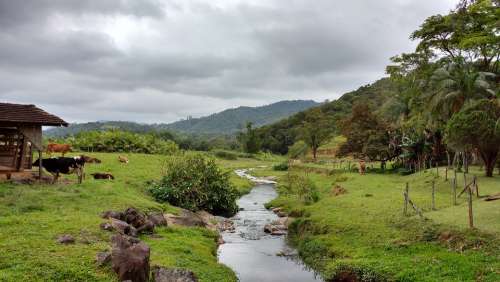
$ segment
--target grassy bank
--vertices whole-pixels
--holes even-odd
[[[115,275],[109,267],[99,268],[94,263],[95,253],[109,248],[110,233],[99,230],[99,224],[104,221],[98,215],[103,211],[112,209],[122,210],[132,205],[144,211],[164,211],[175,212],[176,208],[155,202],[147,193],[148,181],[160,178],[162,164],[166,157],[154,155],[128,154],[130,164],[120,164],[117,159],[118,154],[106,154],[102,153],[89,155],[102,159],[102,164],[91,164],[86,166],[87,179],[80,185],[76,184],[75,176],[67,176],[70,183],[64,180],[56,185],[27,185],[0,183],[0,251],[0,281],[115,281]],[[147,236],[142,237],[152,248],[151,264],[188,268],[196,273],[201,281],[235,281],[236,277],[230,269],[218,263],[216,256],[216,235],[208,230],[193,228],[168,227],[156,229],[162,238],[153,239]],[[254,166],[261,165],[266,162],[249,159],[235,161],[220,161],[221,165],[231,169],[235,166]],[[117,178],[112,181],[90,179],[91,172],[110,172]],[[77,242],[73,245],[63,245],[56,243],[56,237],[62,234],[72,234]],[[250,184],[232,175],[231,179],[242,193],[249,190]]]
[[[368,281],[386,280],[407,281],[500,281],[500,225],[498,213],[500,209],[500,202],[486,202],[481,199],[474,199],[475,220],[477,229],[472,231],[467,229],[467,208],[465,198],[460,198],[457,206],[452,205],[450,183],[444,181],[443,170],[437,179],[435,170],[409,176],[402,176],[394,174],[369,174],[362,176],[356,173],[344,173],[339,170],[331,175],[311,172],[308,175],[318,187],[320,200],[314,204],[304,205],[296,195],[282,195],[271,203],[272,206],[281,206],[294,215],[301,215],[291,226],[291,241],[296,244],[305,261],[328,279],[354,273]],[[409,217],[402,216],[403,200],[402,192],[406,182],[410,182],[410,197],[429,220],[422,221],[414,213]],[[500,192],[500,176],[492,179],[480,176],[479,171],[471,171],[479,176],[478,181],[482,195]],[[436,211],[431,211],[431,182],[436,180]],[[331,192],[334,185],[339,185],[346,189],[347,193],[336,196]],[[295,173],[304,173],[303,168]],[[286,177],[282,177],[281,182],[285,181]]]

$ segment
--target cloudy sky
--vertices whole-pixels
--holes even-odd
[[[455,6],[457,0],[351,0],[347,1],[329,0],[83,0],[0,0],[0,101],[35,104],[72,122],[100,120],[128,120],[142,122],[171,122],[190,115],[197,117],[240,105],[255,106],[290,99],[313,99],[319,101],[336,98],[345,92],[374,81],[384,75],[384,69],[392,55],[411,50],[415,45],[407,37],[425,18],[434,14],[445,13]]]

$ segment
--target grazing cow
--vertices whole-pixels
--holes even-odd
[[[366,165],[364,160],[360,160],[359,163],[360,167],[359,165],[359,171],[360,175],[365,175],[366,169]]]
[[[51,155],[51,153],[61,153],[64,158],[65,153],[71,151],[71,145],[67,144],[61,144],[53,143],[49,143],[47,146],[47,150],[46,150],[49,155]]]
[[[93,157],[83,155],[82,157],[85,159],[85,163],[101,163],[101,160],[98,159]]]
[[[118,156],[118,160],[122,163],[124,163],[128,164],[129,161],[127,157],[125,156]]]
[[[83,176],[83,171],[85,160],[82,156],[72,157],[74,158],[66,157],[52,158],[42,159],[42,165],[48,172],[52,174],[54,178],[52,183],[56,182],[58,178],[60,173],[67,174],[76,173],[78,177],[78,182],[81,183]],[[40,161],[38,158],[33,164],[33,166],[40,166]]]
[[[94,173],[90,174],[95,178],[93,179],[104,179],[113,180],[115,179],[113,175],[109,173]]]

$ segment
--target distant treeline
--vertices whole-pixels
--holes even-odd
[[[47,142],[53,142],[71,144],[74,149],[83,151],[98,152],[128,152],[152,154],[170,154],[180,149],[186,150],[207,151],[216,149],[233,150],[237,149],[241,146],[237,142],[234,137],[228,136],[203,136],[174,134],[168,131],[139,132],[135,132],[113,129],[103,130],[82,131],[76,134],[64,137],[53,137],[48,139]]]

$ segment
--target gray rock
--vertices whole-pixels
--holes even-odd
[[[153,281],[156,282],[197,282],[198,280],[196,276],[193,272],[188,270],[175,268],[171,268],[155,267],[153,270]]]
[[[75,241],[74,237],[68,234],[64,234],[66,235],[62,235],[58,236],[57,241],[58,243],[63,244],[71,244],[75,243]]]
[[[98,266],[102,266],[106,265],[111,262],[111,253],[107,251],[102,251],[104,252],[98,252],[96,255],[96,262]]]
[[[111,240],[112,246],[111,260],[112,268],[117,274],[120,281],[129,280],[136,282],[145,282],[149,281],[149,275],[150,265],[149,267],[150,250],[149,246],[144,243],[137,240],[131,240],[126,236],[118,234],[113,236]]]
[[[167,221],[164,216],[163,213],[152,213],[154,214],[149,214],[147,218],[156,226],[167,226]]]

